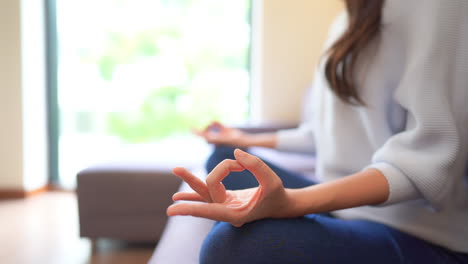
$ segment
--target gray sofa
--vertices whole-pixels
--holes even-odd
[[[180,184],[180,180],[171,174],[171,169],[149,164],[130,162],[121,162],[96,165],[80,171],[77,178],[77,191],[79,214],[80,236],[89,238],[94,241],[99,238],[109,238],[137,242],[153,242],[158,240],[162,232],[167,219],[165,208],[172,202],[171,198],[173,193],[177,190]]]

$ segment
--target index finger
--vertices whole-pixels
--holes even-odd
[[[173,173],[177,176],[181,178],[183,180],[196,192],[207,202],[211,202],[212,201],[207,185],[201,180],[186,169],[182,167],[177,167],[173,169]]]
[[[191,215],[191,216],[207,218],[212,220],[219,221],[229,222],[231,220],[228,213],[229,209],[226,208],[223,204],[215,203],[179,203],[177,204],[173,204],[167,208],[166,212],[168,216],[183,215],[181,216],[187,215]]]

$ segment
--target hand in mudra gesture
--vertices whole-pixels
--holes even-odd
[[[218,122],[213,122],[204,129],[202,130],[192,130],[195,134],[205,139],[208,143],[215,144],[219,144],[230,145],[240,147],[247,147],[246,140],[247,134],[238,129],[224,126],[224,125]]]
[[[287,193],[280,178],[262,161],[257,157],[237,149],[234,151],[235,160],[225,160],[218,164],[207,177],[206,183],[201,180],[183,168],[176,168],[172,171],[190,185],[195,192],[191,193],[181,192],[174,194],[173,199],[175,201],[185,200],[186,201],[195,201],[200,203],[177,203],[170,206],[167,210],[168,216],[181,215],[190,215],[198,217],[202,217],[214,220],[228,222],[235,226],[239,227],[246,223],[256,220],[266,218],[275,218],[284,217],[286,209],[290,207]],[[231,171],[242,171],[248,169],[255,176],[259,183],[259,187],[236,191],[226,190],[224,186],[221,182]]]

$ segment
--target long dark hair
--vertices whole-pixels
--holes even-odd
[[[348,28],[340,38],[331,46],[327,52],[327,60],[325,64],[325,75],[333,92],[342,100],[347,103],[355,105],[365,105],[354,83],[354,71],[356,63],[360,53],[367,45],[380,32],[381,26],[382,11],[385,0],[345,0],[348,17]]]

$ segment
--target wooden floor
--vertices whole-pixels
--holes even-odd
[[[127,244],[119,241],[101,240],[97,241],[97,250],[92,254],[90,240],[78,236],[78,217],[76,197],[72,192],[51,192],[37,195],[29,198],[17,200],[0,200],[0,263],[5,264],[33,264],[37,263],[58,264],[92,263],[93,264],[110,263],[114,264],[129,263],[135,264],[147,262],[151,256],[155,245]]]

